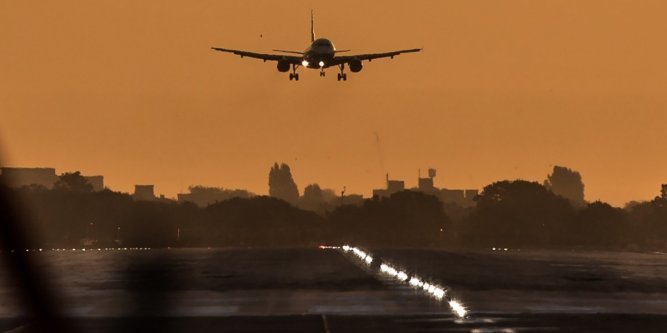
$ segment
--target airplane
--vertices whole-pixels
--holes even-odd
[[[299,81],[299,75],[296,70],[301,67],[320,70],[320,77],[324,77],[326,68],[337,66],[341,72],[337,75],[338,81],[347,81],[347,74],[345,70],[346,63],[352,73],[356,73],[361,71],[363,67],[362,61],[371,61],[375,59],[388,57],[392,59],[398,54],[418,52],[423,49],[419,48],[402,50],[381,53],[365,54],[338,56],[338,53],[348,52],[351,50],[337,50],[331,41],[325,38],[316,38],[314,26],[314,16],[311,9],[311,43],[309,47],[302,52],[285,50],[272,50],[283,54],[267,54],[238,50],[215,47],[211,47],[212,50],[231,53],[238,55],[242,58],[246,57],[260,59],[264,61],[276,61],[278,72],[287,72],[291,70],[289,77],[290,81],[292,80]]]

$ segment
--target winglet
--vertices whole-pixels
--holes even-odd
[[[311,10],[311,41],[312,43],[315,39],[315,35],[314,20],[314,16],[312,8]]]

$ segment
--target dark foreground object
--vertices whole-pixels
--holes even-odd
[[[436,332],[616,332],[665,332],[667,328],[667,316],[649,315],[586,314],[580,315],[553,314],[543,315],[513,315],[479,314],[473,319],[460,321],[450,316],[428,315],[394,316],[326,316],[318,315],[261,317],[249,316],[210,318],[211,317],[191,318],[89,318],[72,320],[81,332],[200,332],[330,332]],[[13,329],[17,332],[34,332],[21,319],[0,320],[0,332],[5,332]]]

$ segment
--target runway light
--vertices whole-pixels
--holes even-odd
[[[460,317],[465,317],[467,311],[463,306],[462,304],[455,300],[451,300],[449,303],[450,306],[453,311]]]
[[[320,67],[324,67],[325,63],[322,61],[320,61],[319,64]]]
[[[410,277],[407,272],[398,269],[394,266],[388,263],[382,263],[379,267],[380,273],[385,274],[401,282],[406,283],[419,290],[421,290],[430,296],[440,301],[445,300],[448,304],[452,312],[459,318],[465,318],[468,312],[460,302],[447,296],[449,290],[436,284],[424,281],[415,276],[414,277]],[[320,248],[335,248],[354,255],[363,262],[369,265],[374,261],[373,257],[368,253],[356,247],[344,245],[341,247],[334,247],[320,246]],[[493,248],[493,250],[501,251],[505,248]]]
[[[302,64],[304,67],[308,67],[309,63],[308,61],[304,60],[303,59]]]

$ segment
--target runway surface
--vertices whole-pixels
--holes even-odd
[[[139,251],[42,251],[34,254],[57,294],[64,313],[81,332],[153,331],[172,332],[551,332],[665,332],[667,327],[667,257],[661,254],[498,251],[454,252],[438,250],[387,249],[365,249],[377,260],[392,264],[408,273],[442,285],[468,309],[466,318],[457,317],[446,303],[429,296],[421,290],[378,272],[376,265],[367,265],[357,257],[342,250],[303,249],[183,249]],[[8,271],[0,272],[0,331],[30,331],[30,323],[18,303],[19,296],[8,282]]]

